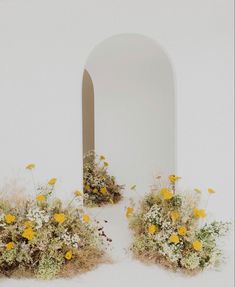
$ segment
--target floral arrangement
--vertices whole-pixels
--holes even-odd
[[[134,236],[131,250],[136,258],[146,262],[151,262],[158,263],[168,268],[175,270],[180,270],[187,273],[192,274],[196,273],[210,267],[217,265],[221,258],[221,251],[217,245],[217,239],[225,234],[229,228],[229,223],[218,222],[216,221],[209,223],[205,223],[206,214],[206,210],[200,207],[201,190],[197,189],[189,193],[182,193],[176,189],[176,181],[181,178],[171,174],[168,179],[164,181],[161,177],[157,177],[156,183],[153,185],[149,194],[145,196],[136,212],[135,213],[132,205],[126,209],[126,215],[129,220],[129,224]],[[208,197],[216,192],[210,187],[208,190]]]
[[[34,199],[21,199],[15,202],[11,199],[4,198],[0,198],[0,275],[4,276],[25,277],[36,277],[42,279],[49,279],[57,277],[67,277],[89,270],[105,260],[104,243],[104,235],[109,242],[109,240],[104,233],[102,227],[92,224],[89,215],[85,213],[83,209],[74,205],[75,201],[82,201],[81,192],[75,191],[74,196],[68,205],[64,206],[60,200],[51,198],[57,179],[52,177],[45,185],[37,187]],[[35,167],[33,163],[26,167],[31,173]]]
[[[84,204],[90,207],[97,206],[101,206],[107,204],[112,204],[116,203],[121,200],[122,196],[121,191],[122,193],[123,186],[117,184],[115,177],[110,175],[108,172],[108,163],[103,155],[99,156],[95,154],[95,152],[91,151],[86,154],[84,158],[83,171],[83,182],[84,190],[83,188],[84,198]]]

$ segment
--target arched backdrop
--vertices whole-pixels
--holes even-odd
[[[90,103],[90,108],[83,104],[83,119],[88,125],[83,125],[83,150],[89,150],[85,145],[92,137],[92,130],[94,134],[95,149],[97,153],[105,155],[110,163],[110,171],[118,178],[119,182],[128,186],[135,184],[142,192],[146,192],[152,181],[152,177],[158,173],[170,173],[175,172],[175,93],[173,72],[171,63],[163,48],[150,38],[137,34],[120,34],[109,38],[103,41],[94,48],[87,59],[83,80],[83,103]],[[89,101],[92,97],[92,92],[94,92],[94,101]],[[90,92],[92,83],[95,91]],[[95,107],[93,113],[91,106]]]

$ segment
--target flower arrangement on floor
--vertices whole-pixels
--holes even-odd
[[[49,279],[57,277],[67,277],[90,270],[98,264],[105,261],[104,242],[105,244],[103,228],[92,224],[89,215],[84,212],[82,208],[77,207],[73,204],[78,200],[82,200],[81,193],[76,191],[73,198],[67,206],[63,206],[62,202],[58,199],[52,199],[51,195],[54,190],[57,179],[53,177],[46,185],[36,188],[36,194],[34,199],[21,199],[14,203],[12,199],[0,198],[0,275],[11,277],[36,277],[42,279]],[[25,167],[32,172],[35,167],[33,163]]]
[[[96,206],[101,206],[107,204],[114,204],[121,200],[122,194],[123,186],[117,184],[115,177],[110,175],[108,172],[108,163],[103,155],[99,156],[93,151],[88,152],[84,158],[83,171],[83,183],[84,187],[83,191],[84,195],[84,202],[85,206],[93,207]]]
[[[201,190],[197,189],[188,193],[182,193],[176,190],[175,184],[180,178],[172,174],[166,182],[158,176],[156,184],[152,186],[151,192],[145,196],[136,212],[134,212],[131,206],[126,209],[126,215],[129,220],[129,225],[134,235],[134,237],[131,249],[135,257],[145,262],[149,262],[158,263],[168,268],[175,270],[180,270],[187,273],[192,274],[199,272],[206,268],[215,266],[221,260],[221,250],[218,248],[216,240],[227,232],[229,228],[229,223],[218,222],[216,221],[209,223],[205,223],[206,211],[200,205]],[[215,191],[209,187],[207,196],[211,196]]]

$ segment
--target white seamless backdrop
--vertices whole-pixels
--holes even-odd
[[[53,177],[58,177],[58,195],[68,199],[73,188],[81,188],[82,178],[81,98],[83,70],[88,57],[95,46],[108,37],[122,33],[137,33],[152,38],[164,48],[171,59],[176,78],[177,148],[177,173],[183,177],[181,184],[184,188],[198,187],[205,190],[209,185],[218,191],[211,201],[209,206],[212,213],[222,219],[233,219],[234,188],[233,183],[233,7],[233,0],[148,0],[144,1],[128,0],[85,0],[0,0],[0,172],[1,184],[8,178],[25,176],[23,168],[27,162],[34,162],[38,165],[37,174],[40,181]],[[139,286],[157,284],[161,281],[163,286],[220,286],[226,282],[226,286],[233,286],[233,260],[231,259],[221,273],[209,272],[193,279],[180,278],[134,263],[126,262],[100,269],[78,280],[53,282],[49,286],[61,286],[65,284],[77,286],[91,286],[95,284],[105,286],[128,286]],[[46,284],[41,282],[24,281],[16,282],[0,281],[0,285],[9,286],[40,286]],[[231,242],[227,247],[228,253],[234,254]]]

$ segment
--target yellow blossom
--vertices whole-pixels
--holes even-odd
[[[63,213],[55,213],[54,216],[54,220],[59,223],[63,223],[64,222],[66,218],[65,219],[65,214]]]
[[[28,228],[27,228],[23,231],[22,236],[23,237],[29,240],[32,240],[34,238],[35,234],[35,233],[31,227],[30,227]]]
[[[93,193],[98,193],[98,189],[96,188],[94,188],[93,191]]]
[[[5,216],[5,220],[7,224],[10,224],[14,222],[16,218],[14,215],[10,214],[6,214]]]
[[[24,226],[25,228],[32,227],[33,223],[32,221],[28,220],[24,222]]]
[[[102,187],[100,190],[100,191],[104,196],[107,192],[107,188],[106,187]]]
[[[87,184],[85,187],[86,190],[89,191],[91,190],[89,189],[91,189],[89,185]]]
[[[39,194],[36,198],[36,199],[38,202],[42,202],[46,200],[46,199],[45,195]]]
[[[25,167],[25,168],[29,170],[33,170],[35,168],[35,164],[31,163],[29,164]]]
[[[165,200],[170,200],[173,196],[173,191],[172,193],[169,189],[165,188],[162,188],[160,192],[160,193],[163,197]]]
[[[170,175],[168,178],[171,183],[174,183],[180,179],[181,179],[181,177],[174,175]]]
[[[14,242],[10,242],[6,244],[6,249],[9,250],[13,249],[15,247],[15,243]]]
[[[55,185],[56,181],[57,183],[57,178],[52,178],[48,181],[48,185]]]
[[[180,215],[178,211],[174,210],[176,211],[172,211],[170,214],[170,216],[173,222],[174,222],[179,219]]]
[[[88,214],[84,214],[83,216],[83,220],[85,223],[89,223],[90,219],[90,216]]]
[[[198,193],[201,193],[201,190],[197,188],[194,188],[194,191]]]
[[[152,224],[148,226],[148,232],[151,234],[155,234],[157,231],[157,226],[153,224]]]
[[[108,167],[109,163],[108,165],[108,162],[104,162],[104,166],[107,167]]]
[[[105,156],[104,155],[100,155],[100,159],[101,161],[105,160]]]
[[[208,193],[211,194],[215,193],[215,190],[211,188],[208,188]]]
[[[75,190],[74,195],[78,197],[81,196],[82,196],[82,192],[78,191],[76,191]]]
[[[65,257],[68,261],[69,260],[72,258],[72,251],[70,250],[66,252]]]
[[[197,240],[195,240],[192,245],[193,245],[194,250],[199,251],[202,249],[202,245],[201,241]]]
[[[194,216],[197,218],[205,218],[206,217],[206,213],[204,209],[202,209],[194,208]]]
[[[172,234],[169,239],[170,241],[171,242],[175,244],[179,243],[179,238],[177,234]]]
[[[131,207],[127,207],[126,210],[126,217],[129,218],[133,213],[133,208]]]
[[[185,236],[187,232],[187,228],[184,226],[179,226],[178,229],[178,234],[182,236]]]

